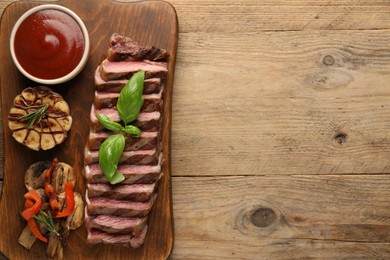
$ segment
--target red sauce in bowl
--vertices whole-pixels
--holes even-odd
[[[85,49],[85,41],[82,30],[76,21],[69,15],[61,11],[53,9],[39,10],[27,17],[20,25],[16,32],[15,36],[14,45],[15,55],[22,68],[28,73],[35,77],[48,80],[60,78],[72,72],[77,66],[81,60]]]

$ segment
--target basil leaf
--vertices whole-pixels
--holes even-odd
[[[104,114],[97,114],[96,116],[100,124],[106,128],[106,129],[114,131],[121,131],[123,130],[123,126],[120,124],[114,121],[106,115]]]
[[[138,137],[141,135],[141,131],[138,127],[131,125],[127,125],[127,126],[123,128],[123,131],[128,134]]]
[[[101,146],[98,154],[99,164],[105,176],[111,181],[117,175],[117,166],[125,146],[125,139],[122,133],[110,136],[103,142]]]
[[[117,170],[116,169],[115,173],[111,179],[109,180],[110,184],[114,184],[112,185],[122,182],[125,178],[123,174],[122,174]]]
[[[139,113],[143,103],[143,96],[142,96],[144,84],[144,78],[145,74],[143,70],[134,74],[127,83],[122,89],[119,96],[117,103],[117,107],[120,118],[127,124],[135,120]]]

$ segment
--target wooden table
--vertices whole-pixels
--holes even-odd
[[[171,0],[177,11],[179,19],[179,41],[173,99],[172,146],[173,202],[175,229],[175,242],[171,259],[260,259],[316,257],[329,258],[390,258],[390,55],[390,2],[386,0],[295,0],[288,1],[268,0],[257,1]],[[0,0],[1,13],[12,0]]]

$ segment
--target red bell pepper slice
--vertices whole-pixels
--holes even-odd
[[[31,231],[38,239],[46,243],[48,243],[48,239],[46,238],[40,233],[39,228],[38,228],[34,218],[32,218],[28,220],[28,224]]]
[[[28,191],[24,196],[26,199],[26,206],[29,206],[22,212],[22,216],[28,221],[29,220],[36,214],[37,214],[42,206],[42,201],[38,193],[34,191]],[[33,203],[35,204],[31,205],[31,201],[35,202]]]
[[[54,158],[51,164],[45,171],[45,181],[44,186],[45,192],[49,199],[49,204],[53,211],[58,211],[59,209],[59,205],[57,199],[57,197],[54,192],[54,189],[50,183],[51,183],[51,175],[55,166],[56,166],[58,162],[58,158]]]
[[[32,233],[40,240],[46,243],[48,242],[48,239],[46,238],[41,234],[33,216],[37,214],[42,206],[42,202],[40,197],[38,193],[34,191],[30,191],[23,196],[26,198],[25,205],[26,209],[22,212],[22,215],[28,222],[29,227]]]
[[[64,211],[60,212],[55,214],[55,218],[67,217],[68,216],[74,211],[75,206],[74,193],[73,186],[71,183],[67,183],[64,185],[65,189],[66,203],[66,207]]]
[[[30,199],[26,199],[25,203],[25,207],[26,209],[32,207],[34,205],[34,201]]]

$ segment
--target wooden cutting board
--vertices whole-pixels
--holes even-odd
[[[86,244],[87,231],[84,225],[77,230],[71,232],[68,244],[64,251],[65,259],[163,259],[168,257],[172,249],[173,241],[173,226],[171,202],[170,146],[171,106],[174,66],[177,46],[177,18],[175,10],[169,3],[157,1],[122,3],[106,0],[65,0],[54,3],[66,6],[74,11],[82,18],[89,32],[91,44],[91,50],[89,60],[83,72],[70,82],[62,85],[52,87],[53,90],[61,94],[69,102],[74,122],[66,142],[47,152],[38,152],[30,150],[14,141],[7,126],[7,116],[15,96],[28,86],[38,85],[28,80],[19,73],[13,63],[9,51],[9,39],[13,25],[25,10],[44,2],[16,2],[7,7],[2,16],[0,42],[1,46],[0,59],[0,78],[5,157],[4,181],[2,194],[0,202],[0,251],[6,257],[12,259],[40,259],[45,258],[46,245],[39,240],[29,252],[18,244],[17,240],[24,226],[20,213],[23,208],[24,202],[23,195],[26,191],[24,187],[24,174],[29,165],[40,160],[50,160],[55,156],[74,167],[78,175],[76,190],[84,194],[85,189],[85,182],[83,176],[83,151],[89,131],[89,115],[94,93],[93,73],[100,61],[105,57],[110,36],[114,31],[129,36],[143,44],[152,45],[167,49],[171,54],[168,80],[164,95],[163,138],[164,161],[163,170],[163,177],[160,182],[158,193],[158,198],[150,214],[148,234],[144,246],[135,250],[120,246],[106,245],[90,245]]]

